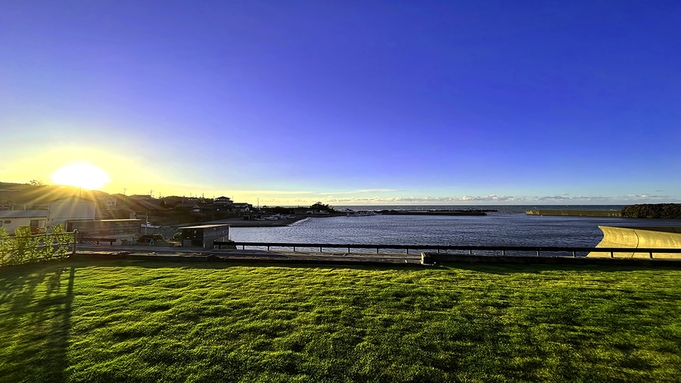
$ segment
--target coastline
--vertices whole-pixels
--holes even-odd
[[[281,227],[290,225],[296,222],[302,221],[311,217],[310,215],[297,215],[293,218],[289,218],[274,220],[245,220],[241,218],[229,218],[217,220],[198,223],[196,224],[226,224],[231,226],[229,227]],[[187,226],[191,224],[184,224],[182,225],[172,225],[178,227]],[[320,217],[319,215],[314,217]]]

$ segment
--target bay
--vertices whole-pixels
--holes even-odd
[[[547,216],[527,216],[524,210],[535,209],[619,210],[622,206],[554,206],[516,206],[447,206],[351,207],[356,210],[392,209],[396,208],[409,209],[497,209],[485,216],[435,216],[403,215],[342,216],[306,219],[284,227],[230,228],[230,238],[237,242],[360,244],[402,245],[529,246],[593,247],[601,241],[603,235],[598,225],[635,227],[648,226],[681,226],[681,220],[672,220]]]

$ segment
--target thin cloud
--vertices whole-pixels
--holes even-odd
[[[315,192],[309,191],[289,191],[267,190],[251,190],[241,191],[240,189],[239,193],[244,194],[251,193],[249,194],[258,195],[266,194],[285,195],[289,195],[308,194],[312,194]]]
[[[357,194],[376,193],[384,193],[399,192],[403,192],[406,190],[396,189],[359,189],[361,190],[347,191],[324,192],[318,193],[321,195],[332,195],[330,196],[337,195]]]

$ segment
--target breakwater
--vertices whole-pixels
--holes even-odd
[[[376,213],[383,215],[413,215],[436,216],[483,216],[487,215],[487,212],[495,212],[498,210],[490,210],[492,209],[484,210],[477,209],[463,210],[401,210],[395,209],[397,210],[381,210]]]
[[[612,217],[617,218],[622,217],[621,211],[615,210],[563,210],[541,209],[532,209],[530,210],[526,210],[526,215],[551,216],[564,216],[587,217]]]

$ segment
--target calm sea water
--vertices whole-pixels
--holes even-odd
[[[231,228],[230,233],[231,239],[238,242],[277,242],[300,243],[445,245],[536,246],[560,246],[591,247],[597,245],[603,237],[598,225],[625,226],[681,226],[681,220],[660,220],[609,218],[529,216],[524,213],[526,209],[568,209],[619,210],[622,206],[454,206],[418,207],[423,209],[434,208],[470,209],[475,208],[500,210],[485,216],[406,216],[385,215],[346,217],[309,218],[286,227],[256,228]],[[409,209],[417,207],[381,207],[350,207],[356,210],[404,208]]]

